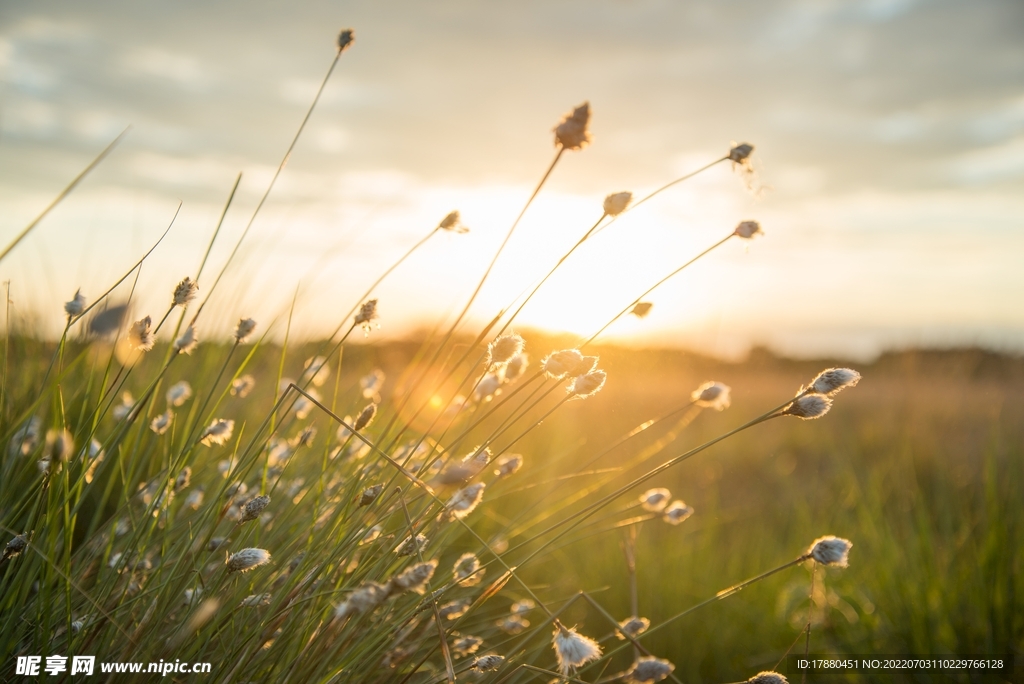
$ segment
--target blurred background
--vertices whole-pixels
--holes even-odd
[[[653,311],[645,321],[623,320],[605,338],[635,346],[679,346],[736,359],[756,344],[802,357],[831,354],[868,360],[889,347],[973,345],[1018,352],[1024,344],[1024,269],[1018,268],[1024,248],[1024,7],[1010,0],[934,0],[672,2],[653,0],[500,4],[461,2],[56,2],[5,2],[0,13],[0,241],[9,242],[118,132],[133,126],[123,144],[0,265],[0,279],[11,281],[12,316],[30,317],[48,335],[60,334],[62,305],[80,287],[87,298],[97,296],[145,251],[184,202],[172,232],[144,268],[134,294],[138,310],[163,311],[174,283],[194,271],[237,174],[243,179],[209,263],[218,268],[243,229],[333,57],[337,29],[354,26],[357,42],[343,58],[275,190],[214,302],[203,334],[222,334],[239,315],[256,316],[282,337],[284,313],[298,292],[292,335],[315,336],[331,330],[376,275],[455,208],[472,232],[435,238],[379,289],[384,339],[402,338],[458,309],[554,153],[551,129],[572,106],[590,100],[594,143],[565,157],[523,222],[472,312],[482,322],[531,284],[597,219],[604,194],[627,189],[640,195],[725,154],[733,140],[756,145],[752,179],[721,164],[630,214],[581,250],[522,313],[519,325],[553,331],[591,333],[643,289],[746,219],[760,220],[767,235],[754,243],[729,244],[652,295]]]

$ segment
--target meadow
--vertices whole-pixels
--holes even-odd
[[[272,340],[266,322],[238,319],[232,339],[204,338],[204,326],[218,308],[204,309],[232,262],[168,283],[166,311],[133,312],[133,281],[146,255],[105,293],[91,299],[77,292],[58,313],[67,322],[60,340],[38,338],[30,321],[6,318],[1,401],[0,529],[5,535],[0,572],[0,648],[4,678],[17,681],[30,656],[53,668],[54,681],[78,679],[59,659],[88,654],[101,663],[159,663],[171,681],[378,682],[786,682],[786,654],[1008,655],[1020,652],[1024,627],[1015,581],[1020,565],[1024,361],[977,350],[893,352],[853,370],[840,360],[792,361],[755,349],[746,361],[731,363],[677,350],[621,348],[600,343],[604,327],[586,340],[515,330],[516,301],[477,331],[465,317],[492,269],[488,268],[460,314],[404,342],[376,343],[374,334],[388,307],[373,291],[353,295],[333,337],[316,341],[290,339]],[[559,159],[590,144],[586,102],[557,123],[554,159],[490,263],[494,263]],[[601,218],[576,244],[688,175],[646,196],[608,195]],[[727,241],[758,239],[760,224],[745,220],[661,282]],[[727,162],[746,173],[753,146],[735,143],[704,168]],[[610,320],[645,315],[656,284]],[[405,256],[438,231],[460,232],[459,214],[452,211]],[[353,39],[343,31],[327,78]],[[4,259],[45,216],[46,210],[0,256]],[[208,662],[209,673],[184,672],[178,665]],[[893,681],[935,681],[935,675],[903,674]],[[301,125],[277,170],[280,175],[302,131]],[[130,674],[96,672],[109,681],[130,680]]]

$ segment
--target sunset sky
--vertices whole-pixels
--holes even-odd
[[[203,335],[223,334],[239,316],[253,316],[280,336],[294,296],[293,334],[315,335],[332,329],[376,275],[456,208],[471,232],[437,235],[380,288],[381,338],[401,336],[458,312],[555,152],[551,130],[575,104],[591,102],[593,145],[565,155],[513,238],[472,310],[475,322],[487,321],[544,273],[599,218],[604,195],[626,189],[640,195],[725,154],[733,141],[755,144],[753,180],[722,163],[629,214],[581,248],[523,312],[518,325],[589,334],[655,281],[748,219],[760,220],[767,235],[748,243],[733,240],[647,298],[655,305],[647,320],[622,320],[605,336],[638,345],[678,345],[733,357],[756,343],[798,355],[833,353],[865,358],[889,347],[975,344],[1024,351],[1024,5],[1016,0],[719,1],[587,0],[560,2],[182,2],[13,0],[0,6],[0,242],[7,244],[118,132],[133,126],[123,144],[0,265],[0,280],[10,280],[14,315],[34,317],[45,332],[60,334],[63,304],[80,286],[87,297],[99,295],[149,247],[184,203],[171,233],[142,271],[135,293],[135,314],[162,316],[175,282],[195,271],[237,173],[243,179],[206,273],[215,274],[248,220],[334,56],[336,31],[349,25],[357,32],[221,292],[212,300]]]

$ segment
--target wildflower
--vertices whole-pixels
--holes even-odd
[[[530,622],[526,619],[516,614],[512,614],[496,621],[496,626],[504,632],[511,635],[519,634],[526,630],[530,626]]]
[[[509,360],[505,368],[505,382],[513,382],[524,374],[529,365],[529,356],[524,352],[520,352]]]
[[[346,600],[335,609],[335,618],[340,619],[350,614],[370,612],[386,599],[390,591],[390,587],[369,580],[353,590]]]
[[[809,389],[816,393],[827,395],[833,395],[846,388],[856,386],[861,378],[861,374],[854,370],[846,368],[830,368],[819,373],[810,384]]]
[[[491,365],[504,365],[523,350],[525,342],[521,336],[517,333],[512,332],[501,336],[495,339],[488,347],[488,351]]]
[[[174,407],[180,407],[181,404],[191,398],[191,385],[189,385],[187,380],[183,380],[174,384],[167,388],[167,402]]]
[[[438,607],[439,614],[442,619],[455,620],[466,614],[471,606],[471,602],[467,599],[457,599],[444,604]]]
[[[833,401],[826,395],[812,393],[800,396],[782,410],[781,415],[791,415],[806,420],[818,418],[827,413],[831,407]]]
[[[367,506],[374,501],[383,489],[383,484],[376,484],[364,490],[361,495],[358,506],[362,507]]]
[[[484,490],[487,486],[483,483],[475,483],[457,491],[448,502],[446,507],[449,517],[453,519],[463,519],[467,516],[478,506],[482,499]]]
[[[81,294],[81,290],[79,288],[72,299],[64,304],[64,309],[69,318],[73,318],[80,315],[84,310],[86,306],[86,298]]]
[[[269,605],[271,601],[271,594],[268,593],[249,595],[240,602],[240,607],[255,607]]]
[[[663,512],[663,520],[672,525],[677,525],[684,521],[694,513],[693,508],[687,505],[681,500],[676,500],[669,505]]]
[[[370,299],[361,306],[360,310],[354,318],[354,325],[361,326],[365,335],[371,330],[371,323],[378,318],[377,309],[377,299]],[[378,323],[377,327],[380,327]]]
[[[362,394],[364,398],[372,398],[376,396],[384,382],[385,378],[385,374],[380,369],[376,369],[369,374],[361,378],[359,382],[362,390]]]
[[[437,227],[439,229],[462,234],[469,232],[469,229],[461,223],[459,211],[452,211],[444,217]]]
[[[173,419],[174,415],[168,408],[168,410],[154,418],[150,424],[150,429],[155,433],[159,435],[165,434]]]
[[[226,565],[228,572],[246,572],[256,567],[264,565],[270,562],[271,556],[269,552],[263,549],[250,547],[242,549],[227,558]]]
[[[602,389],[605,383],[606,375],[605,371],[597,370],[577,377],[570,388],[569,393],[575,397],[586,398],[592,396]]]
[[[663,511],[670,501],[671,494],[667,488],[652,488],[640,495],[639,500],[643,508],[648,511],[655,512],[659,512]]]
[[[196,331],[193,325],[190,325],[182,335],[174,341],[174,349],[179,353],[190,354],[198,346],[198,340],[196,335]]]
[[[785,676],[773,671],[765,671],[759,673],[746,681],[746,684],[788,684],[788,680]]]
[[[453,578],[458,585],[466,587],[478,585],[482,581],[485,571],[481,569],[481,565],[478,558],[475,554],[467,552],[461,555],[454,565],[453,570]]]
[[[330,375],[331,369],[326,358],[322,356],[317,356],[309,358],[305,361],[303,374],[300,380],[300,384],[311,383],[317,387],[322,387]]]
[[[237,378],[232,381],[230,389],[230,394],[233,396],[237,396],[240,398],[245,398],[255,386],[255,378],[251,375],[247,374]]]
[[[200,438],[202,443],[208,446],[212,444],[221,445],[231,438],[234,426],[234,421],[229,419],[214,419],[212,423],[204,430]]]
[[[647,618],[632,616],[619,623],[619,630],[621,634],[617,635],[620,640],[624,640],[626,636],[633,638],[637,637],[648,629],[650,625],[650,621]]]
[[[555,134],[556,144],[567,150],[578,150],[586,146],[591,140],[588,128],[590,113],[589,102],[584,102],[564,118],[554,130]]]
[[[475,658],[470,668],[479,673],[497,670],[505,660],[505,657],[495,654],[488,654]]]
[[[853,542],[833,536],[824,536],[814,541],[807,553],[816,561],[824,565],[831,565],[844,568],[848,566],[848,555]]]
[[[133,323],[128,334],[128,340],[131,346],[143,352],[147,352],[151,350],[155,344],[155,336],[152,331],[152,320],[150,316],[146,317]]]
[[[234,335],[236,342],[241,343],[252,334],[255,329],[257,324],[255,320],[251,318],[240,318],[235,328]]]
[[[638,302],[632,309],[630,313],[638,318],[643,319],[649,314],[653,307],[653,304],[649,302]]]
[[[356,432],[360,431],[369,426],[373,420],[377,412],[377,404],[373,403],[370,403],[362,409],[355,420],[353,427]]]
[[[354,31],[351,29],[344,29],[339,34],[337,44],[339,53],[340,53],[347,49],[354,41]]]
[[[510,609],[512,614],[519,615],[524,615],[534,609],[536,604],[533,600],[526,598],[528,599],[522,599],[513,603]]]
[[[394,578],[394,585],[403,590],[412,591],[422,595],[425,591],[425,586],[433,576],[438,563],[436,559],[425,562],[418,563],[411,566]]]
[[[399,546],[395,548],[394,553],[400,556],[410,556],[422,551],[428,542],[428,540],[423,534],[416,534],[415,537],[407,537]]]
[[[271,500],[270,496],[263,495],[259,495],[246,502],[242,510],[242,516],[239,521],[239,524],[254,520],[259,517],[269,504]]]
[[[28,545],[28,539],[27,534],[23,533],[12,538],[5,547],[2,556],[2,560],[6,560],[12,557],[19,555]]]
[[[556,626],[553,636],[553,647],[555,651],[560,672],[564,675],[570,675],[579,667],[600,657],[602,653],[601,647],[596,641],[578,633],[575,629],[567,628],[560,623],[556,621]]]
[[[754,147],[747,143],[744,143],[733,146],[730,150],[728,157],[728,159],[734,163],[744,163],[749,157],[754,149]]]
[[[27,455],[33,452],[38,444],[40,434],[42,427],[42,420],[37,416],[32,416],[13,433],[7,449],[11,455]]]
[[[523,456],[516,454],[501,456],[496,462],[498,467],[493,473],[500,477],[508,476],[517,472],[523,464],[524,460]]]
[[[711,408],[721,411],[730,406],[731,400],[730,396],[731,388],[723,383],[708,381],[699,386],[691,395],[691,399],[697,406]]]
[[[173,306],[180,306],[185,307],[189,303],[195,299],[198,293],[198,284],[187,276],[176,286],[173,295]]]
[[[112,415],[114,419],[119,421],[127,417],[134,407],[134,398],[130,392],[122,392],[121,403],[113,407],[112,411]]]
[[[631,192],[625,191],[607,195],[603,203],[603,210],[606,215],[614,217],[624,212],[632,200],[633,196]]]
[[[739,223],[734,231],[734,235],[735,235],[744,239],[751,239],[755,236],[764,234],[758,221],[748,220]]]
[[[192,474],[192,470],[189,466],[185,466],[179,473],[175,480],[175,484],[174,487],[176,491],[181,491],[189,486]]]
[[[640,684],[650,682],[657,682],[666,679],[675,668],[674,664],[667,660],[658,658],[651,656],[642,656],[635,662],[627,675],[626,680],[628,682]]]
[[[478,637],[470,635],[465,635],[458,638],[453,642],[451,647],[453,652],[458,656],[465,656],[476,652],[484,641]]]

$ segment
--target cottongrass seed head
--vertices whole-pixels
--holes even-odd
[[[639,496],[639,500],[643,509],[652,512],[660,512],[664,510],[668,504],[671,498],[671,494],[669,490],[665,488],[653,488],[646,491]]]
[[[242,508],[242,515],[238,522],[240,524],[254,520],[258,518],[271,502],[271,498],[266,495],[259,495],[246,502]]]
[[[375,500],[383,490],[383,484],[377,484],[365,489],[361,495],[358,504],[359,507],[367,506]]]
[[[205,445],[221,445],[231,438],[233,432],[234,420],[228,419],[214,419],[212,423],[205,429],[199,440]]]
[[[150,424],[150,429],[159,436],[165,434],[172,422],[174,415],[169,408],[167,411],[154,417]]]
[[[585,102],[573,110],[570,114],[567,114],[554,130],[556,144],[567,150],[579,150],[586,146],[592,140],[588,129],[590,114],[589,102]]]
[[[465,656],[475,653],[483,643],[483,640],[479,637],[471,635],[466,635],[457,637],[451,645],[452,651],[458,656]]]
[[[254,376],[247,374],[234,379],[231,384],[230,393],[232,396],[236,396],[240,398],[245,398],[252,390],[255,386],[256,382]]]
[[[472,604],[471,599],[458,599],[446,603],[438,607],[439,616],[443,619],[450,620],[455,620],[466,614],[469,610]]]
[[[370,425],[375,417],[377,412],[377,404],[373,403],[370,403],[362,409],[356,418],[353,425],[354,430],[357,432],[362,430]]]
[[[338,37],[337,44],[339,54],[351,46],[354,41],[354,30],[349,28],[341,30]]]
[[[193,394],[191,386],[187,381],[182,380],[168,388],[166,395],[166,400],[169,405],[175,407],[181,407]]]
[[[174,348],[177,353],[191,354],[194,349],[198,346],[198,339],[194,325],[189,325],[183,333],[174,341]]]
[[[456,583],[463,587],[476,586],[481,582],[484,576],[484,572],[481,568],[481,564],[477,556],[472,553],[468,552],[463,554],[458,558],[453,567],[453,578]]]
[[[482,500],[484,491],[486,487],[486,483],[473,483],[457,491],[451,498],[446,506],[447,513],[453,519],[463,519],[467,516],[479,505]]]
[[[505,660],[503,656],[495,654],[486,654],[475,658],[470,668],[479,673],[497,670]]]
[[[416,534],[415,537],[408,537],[397,546],[394,551],[397,556],[410,556],[416,554],[424,549],[428,542],[427,537],[421,534]]]
[[[173,294],[173,306],[186,306],[195,299],[198,293],[198,284],[190,279],[187,275],[176,287]]]
[[[391,587],[370,581],[364,583],[350,593],[347,599],[337,606],[335,610],[335,619],[341,619],[351,614],[370,612],[383,602],[390,593]]]
[[[67,315],[72,318],[80,315],[86,307],[86,299],[79,288],[72,299],[64,304],[64,310]]]
[[[378,299],[370,299],[361,306],[359,311],[354,318],[354,325],[362,327],[365,334],[368,334],[374,321],[378,318],[377,307]],[[380,327],[378,323],[377,327]]]
[[[633,306],[629,313],[641,319],[647,317],[653,308],[653,304],[649,302],[639,302]]]
[[[745,684],[788,684],[788,679],[783,675],[773,671],[763,671],[747,680]]]
[[[760,225],[757,221],[747,220],[739,223],[735,229],[733,234],[744,239],[751,239],[756,236],[764,234]]]
[[[747,161],[754,149],[754,146],[748,143],[743,143],[732,146],[727,158],[735,164],[741,164]]]
[[[677,525],[683,522],[693,514],[694,509],[680,500],[676,500],[663,510],[663,518],[664,521],[672,525]]]
[[[525,340],[517,333],[511,332],[500,336],[490,343],[488,350],[491,365],[502,365],[506,364],[514,357],[522,352],[525,344]]]
[[[605,383],[607,375],[603,370],[596,370],[577,377],[574,381],[570,388],[569,393],[578,398],[584,399],[592,396],[601,390]]]
[[[230,573],[237,572],[243,573],[260,566],[267,564],[271,561],[271,554],[266,550],[258,548],[251,547],[244,548],[233,554],[227,557],[226,564],[227,571]]]
[[[435,559],[429,561],[417,563],[411,566],[395,577],[393,581],[394,585],[402,590],[411,591],[420,594],[425,593],[425,586],[433,576],[439,561]]]
[[[2,556],[3,560],[16,556],[22,552],[28,545],[28,539],[27,534],[23,533],[17,535],[10,540],[5,547]]]
[[[721,411],[730,406],[731,400],[731,388],[723,383],[708,381],[699,386],[691,395],[692,401],[698,406],[712,408]]]
[[[605,214],[612,217],[617,216],[625,211],[632,200],[633,194],[627,191],[608,194],[603,201],[603,210]]]
[[[493,473],[499,477],[505,477],[515,474],[522,466],[524,462],[523,456],[518,454],[508,454],[498,458],[496,462],[497,467]]]
[[[575,349],[569,349],[552,352],[541,362],[544,370],[551,378],[560,378],[570,375],[575,375],[575,371],[583,362],[583,357],[582,353]]]
[[[529,356],[524,352],[520,352],[510,359],[506,365],[505,370],[505,382],[513,382],[523,375],[529,366]]]
[[[782,415],[788,415],[797,417],[805,420],[816,419],[826,414],[830,409],[832,405],[832,400],[826,395],[813,393],[799,396],[782,411]]]
[[[813,392],[831,396],[841,391],[846,388],[856,386],[861,378],[860,373],[854,370],[846,368],[831,368],[825,370],[818,374],[810,384],[808,388]]]
[[[438,225],[438,229],[460,234],[464,234],[469,232],[468,228],[461,223],[460,211],[455,210],[446,215]]]
[[[667,678],[675,668],[674,664],[667,660],[658,658],[653,656],[644,656],[639,658],[633,665],[626,678],[627,682],[642,684],[661,681]]]
[[[812,558],[820,564],[839,567],[848,567],[848,555],[852,545],[851,541],[830,535],[821,537],[813,542],[807,553]]]
[[[564,675],[571,675],[578,668],[601,657],[602,650],[599,644],[592,639],[580,634],[573,628],[567,628],[556,620],[556,625],[553,635],[552,645],[556,655],[559,671]]]
[[[240,318],[236,326],[234,333],[235,340],[240,343],[244,341],[253,333],[257,325],[256,321],[251,318]]]
[[[619,623],[619,634],[616,635],[620,640],[624,640],[626,636],[634,638],[646,631],[650,627],[650,622],[647,618],[632,616]]]
[[[156,338],[152,331],[152,320],[149,315],[133,323],[129,330],[128,335],[129,344],[134,348],[143,352],[147,352],[151,350],[155,344]]]

